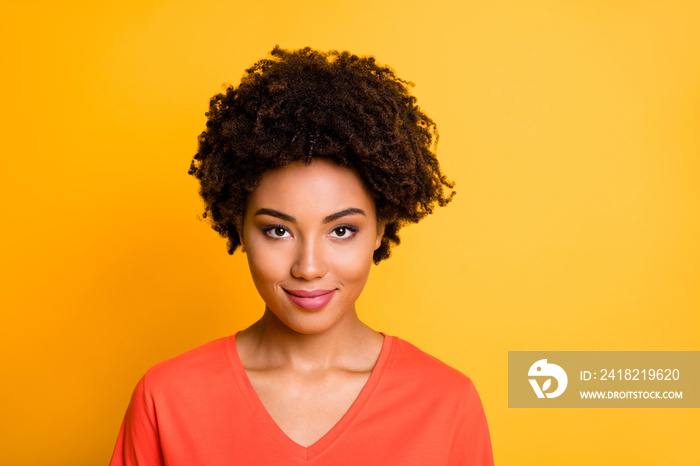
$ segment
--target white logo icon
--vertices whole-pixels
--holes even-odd
[[[547,363],[547,359],[541,359],[534,363],[529,369],[528,376],[546,376],[553,377],[557,382],[557,386],[556,390],[550,393],[545,392],[550,388],[552,379],[550,378],[546,379],[540,389],[540,387],[536,379],[530,378],[529,381],[538,398],[554,398],[560,396],[566,389],[568,382],[568,378],[565,371],[559,365]]]

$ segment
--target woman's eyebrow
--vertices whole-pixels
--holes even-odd
[[[329,223],[342,217],[350,215],[360,214],[366,217],[366,213],[362,209],[356,208],[348,208],[328,216],[323,219],[323,223]]]
[[[330,215],[329,215],[323,219],[323,223],[329,223],[345,216],[359,214],[365,216],[367,215],[362,209],[356,208],[348,208]],[[261,215],[267,215],[279,218],[286,221],[292,222],[296,222],[295,218],[289,215],[273,209],[267,208],[261,208],[255,212],[254,216]]]
[[[254,216],[263,215],[267,215],[279,218],[283,220],[292,222],[296,222],[295,218],[291,216],[270,208],[261,208],[255,212]]]

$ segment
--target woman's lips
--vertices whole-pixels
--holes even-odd
[[[317,310],[326,306],[332,298],[337,290],[333,289],[331,290],[313,290],[309,291],[303,290],[285,290],[290,300],[300,307],[307,310]]]

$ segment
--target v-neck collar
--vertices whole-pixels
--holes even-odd
[[[350,407],[338,422],[321,438],[309,447],[305,447],[292,440],[275,422],[264,406],[254,389],[240,359],[235,341],[237,333],[228,337],[226,344],[235,380],[242,394],[253,414],[273,441],[291,456],[303,461],[310,461],[317,457],[338,441],[343,434],[352,424],[371,396],[381,377],[392,349],[394,337],[379,332],[384,338],[380,354],[368,379],[359,394]]]

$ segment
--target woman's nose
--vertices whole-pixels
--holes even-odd
[[[318,278],[325,276],[328,270],[328,266],[325,260],[322,246],[312,239],[301,243],[291,270],[291,274],[295,277],[309,281]]]

